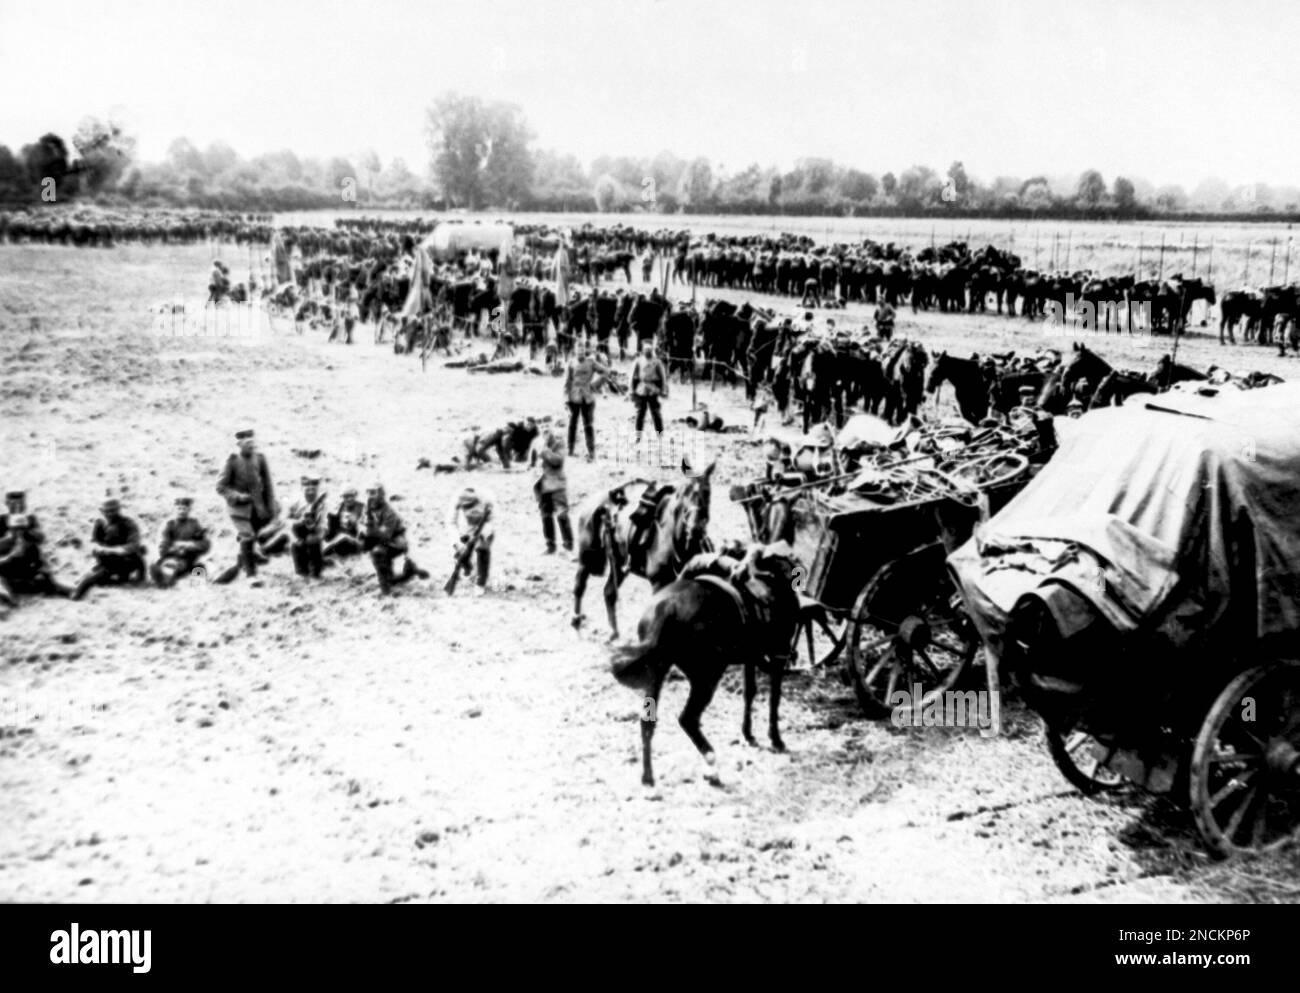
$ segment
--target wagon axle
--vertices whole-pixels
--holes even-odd
[[[932,633],[929,623],[922,617],[915,615],[910,615],[898,627],[898,638],[912,649],[923,649],[929,646],[932,640]]]
[[[1292,775],[1300,777],[1300,751],[1285,739],[1280,737],[1272,740],[1267,747],[1265,754],[1265,761],[1268,769],[1272,772],[1283,776]]]

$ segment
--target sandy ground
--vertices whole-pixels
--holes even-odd
[[[88,251],[0,247],[3,485],[26,485],[64,581],[81,572],[93,513],[106,488],[120,492],[153,544],[173,496],[189,491],[214,535],[213,563],[231,561],[234,534],[213,485],[236,428],[255,426],[284,499],[305,470],[323,474],[328,492],[382,478],[410,528],[417,557],[436,577],[381,602],[367,567],[348,565],[307,584],[280,558],[254,584],[94,591],[83,604],[31,599],[0,621],[0,899],[51,901],[417,901],[586,900],[1195,901],[1239,898],[1173,809],[1135,794],[1096,802],[1076,795],[1048,760],[1037,720],[1011,704],[1006,735],[984,740],[974,730],[900,729],[865,720],[835,671],[789,682],[782,711],[787,754],[741,742],[739,676],[732,673],[704,719],[721,757],[722,786],[705,781],[701,759],[670,719],[656,736],[657,791],[639,786],[638,698],[610,678],[598,588],[587,599],[592,625],[579,636],[568,625],[573,565],[544,555],[528,470],[477,472],[500,500],[493,594],[483,599],[441,593],[450,556],[441,521],[461,477],[416,470],[419,458],[446,459],[464,432],[518,415],[560,415],[560,381],[524,375],[485,377],[420,364],[369,343],[327,346],[321,333],[218,339],[155,333],[147,306],[202,285],[208,255],[201,249]],[[598,404],[602,459],[568,467],[574,500],[647,470],[627,450],[629,404],[609,397]],[[740,439],[695,436],[683,427],[675,434],[700,462],[718,456],[712,533],[742,537],[746,528],[726,489],[752,474],[757,454]],[[1038,348],[1041,333],[1001,319],[930,316],[918,333],[946,347]],[[648,592],[638,580],[627,584],[620,617],[630,631]],[[728,419],[745,417],[730,390],[700,396]],[[1294,876],[1294,854],[1255,863],[1256,874]],[[1243,348],[1234,367],[1291,369]],[[674,716],[685,698],[685,683],[669,682],[661,706]],[[1181,354],[1207,364],[1219,347],[1192,341]],[[1133,364],[1153,365],[1158,352],[1125,342]],[[689,411],[689,389],[674,390],[668,417]]]

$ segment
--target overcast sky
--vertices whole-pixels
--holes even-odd
[[[971,176],[1066,174],[1089,168],[1188,186],[1211,174],[1231,182],[1300,183],[1300,132],[1294,119],[1300,88],[1300,5],[1289,0],[1107,0],[966,2],[809,0],[655,0],[551,3],[547,0],[242,0],[36,3],[0,0],[0,142],[17,148],[51,129],[69,138],[83,114],[119,114],[138,137],[141,157],[158,160],[174,137],[184,134],[201,146],[224,137],[245,157],[286,146],[305,156],[374,148],[384,162],[401,155],[416,172],[425,171],[424,110],[435,94],[450,89],[518,103],[537,135],[537,145],[575,153],[585,165],[602,153],[703,155],[734,173],[751,162],[787,168],[801,155],[827,156],[878,174],[920,163],[943,170],[960,158]]]

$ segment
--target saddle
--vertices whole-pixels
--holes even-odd
[[[756,654],[775,663],[787,661],[796,628],[791,626],[785,631],[779,629],[784,621],[788,625],[796,625],[801,604],[793,589],[783,589],[782,585],[789,578],[761,569],[763,559],[780,557],[793,562],[793,551],[786,542],[778,542],[769,545],[751,544],[742,558],[734,553],[705,553],[697,555],[687,562],[679,577],[706,583],[726,593],[737,608],[743,627],[754,631],[749,641]],[[795,598],[787,617],[782,617],[782,596]]]

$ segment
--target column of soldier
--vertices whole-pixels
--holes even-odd
[[[229,457],[217,481],[216,491],[225,499],[237,536],[238,560],[212,578],[216,584],[229,584],[243,572],[252,578],[271,557],[288,552],[299,577],[318,578],[330,560],[367,553],[383,596],[412,579],[429,579],[429,574],[412,559],[404,522],[389,503],[382,483],[371,484],[362,503],[355,489],[346,489],[335,512],[328,513],[318,477],[303,476],[301,496],[290,506],[286,521],[282,521],[267,459],[256,448],[253,430],[236,433],[238,450]],[[208,577],[204,558],[212,548],[207,528],[191,515],[194,498],[184,495],[175,499],[175,513],[162,528],[156,560],[149,564],[138,523],[124,513],[120,499],[105,499],[90,536],[91,568],[71,587],[56,581],[44,554],[45,535],[36,516],[28,511],[25,491],[11,490],[5,494],[7,512],[0,516],[0,604],[13,607],[20,592],[81,600],[95,586],[143,583],[147,575],[158,587],[170,587],[183,576]],[[469,575],[473,559],[477,595],[486,593],[490,564],[492,499],[486,492],[471,486],[461,490],[448,514],[447,523],[452,536],[457,574]],[[562,523],[567,547],[572,547],[567,517]],[[549,551],[554,551],[553,532],[547,528]]]

